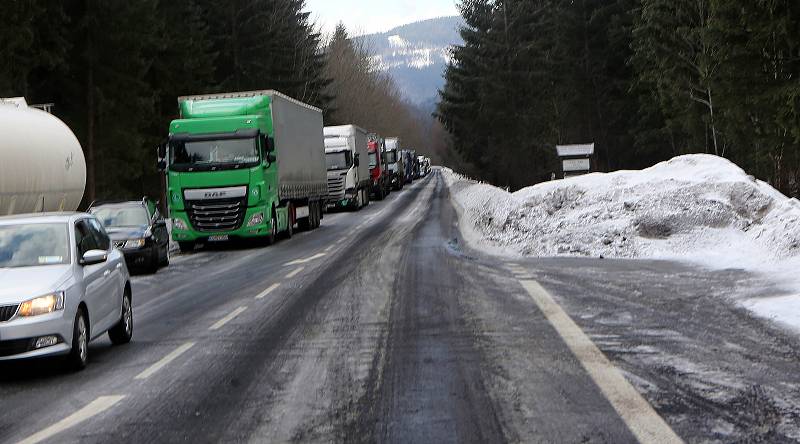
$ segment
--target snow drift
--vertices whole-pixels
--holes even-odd
[[[445,178],[462,213],[461,224],[469,243],[497,254],[524,256],[545,256],[568,255],[626,258],[653,258],[690,260],[716,268],[731,267],[757,269],[793,262],[800,257],[800,203],[783,195],[767,184],[754,178],[726,159],[710,155],[694,154],[677,157],[643,170],[593,174],[543,183],[511,193],[490,185],[470,183],[451,171],[444,170]]]

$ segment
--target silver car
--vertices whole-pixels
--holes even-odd
[[[59,355],[66,355],[68,367],[77,370],[85,368],[88,358],[88,345],[91,340],[107,332],[113,344],[124,344],[131,340],[133,328],[130,279],[123,255],[112,247],[108,236],[96,218],[83,212],[0,217],[0,360],[11,360]]]

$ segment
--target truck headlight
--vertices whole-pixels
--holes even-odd
[[[178,218],[174,218],[173,221],[173,227],[179,230],[188,230],[188,226],[186,224],[182,219]]]
[[[135,249],[143,247],[145,245],[145,241],[144,237],[139,239],[132,239],[126,240],[123,246],[124,249]]]
[[[250,227],[262,224],[264,220],[264,216],[262,212],[258,212],[258,213],[253,214],[248,222],[247,226]]]
[[[64,309],[64,292],[58,292],[51,294],[26,301],[19,305],[18,316],[23,317],[28,317],[41,315]]]

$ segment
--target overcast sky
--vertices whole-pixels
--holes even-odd
[[[331,32],[340,20],[345,24],[352,35],[380,32],[384,32],[396,26],[421,20],[437,17],[458,15],[456,0],[306,0],[306,8],[316,23],[322,26],[324,32]]]

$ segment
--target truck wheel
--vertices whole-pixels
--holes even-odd
[[[265,241],[268,246],[274,244],[276,239],[277,231],[277,220],[274,210],[271,217],[271,224],[270,232],[267,236]]]
[[[320,227],[321,223],[322,213],[322,204],[318,201],[315,206],[316,211],[314,213],[313,228],[317,228]]]
[[[368,206],[370,202],[370,194],[368,189],[364,189],[365,201],[365,206]]]
[[[287,225],[287,230],[283,233],[283,237],[286,239],[290,239],[293,235],[293,225],[290,220],[289,223]]]
[[[179,249],[182,253],[186,253],[191,252],[195,249],[195,242],[191,241],[186,241],[188,242],[178,242],[179,248]]]

